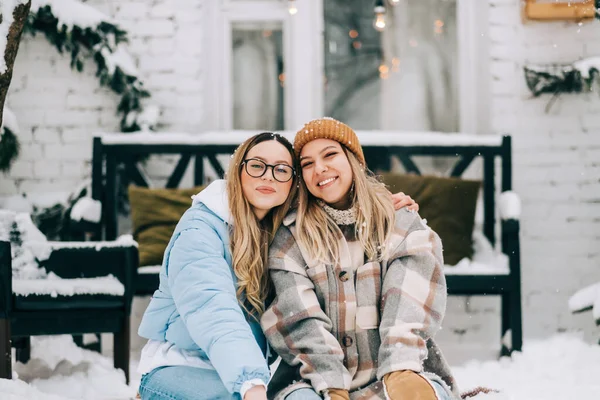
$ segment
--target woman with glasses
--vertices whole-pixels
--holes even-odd
[[[289,141],[277,134],[265,132],[248,139],[236,151],[231,160],[226,180],[215,181],[193,198],[193,205],[181,218],[165,251],[159,285],[142,319],[138,334],[150,340],[143,349],[138,370],[142,375],[139,392],[142,399],[224,399],[265,400],[270,375],[266,359],[267,343],[258,321],[264,311],[270,285],[265,265],[269,245],[295,199],[298,185],[293,148]],[[395,196],[397,207],[414,204],[409,197]]]

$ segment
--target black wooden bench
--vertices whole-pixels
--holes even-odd
[[[41,266],[65,280],[80,278],[94,278],[112,275],[123,285],[123,292],[108,293],[75,293],[71,295],[64,295],[60,293],[43,293],[48,290],[24,294],[13,285],[10,242],[0,241],[0,353],[3,357],[0,361],[0,378],[12,379],[11,356],[11,347],[17,347],[17,360],[26,363],[30,355],[30,336],[41,335],[74,334],[109,332],[114,334],[114,366],[123,370],[129,383],[130,337],[130,319],[133,288],[138,260],[137,248],[133,245],[114,245],[89,242],[74,243],[64,242],[49,243],[53,249],[48,259],[42,262]],[[37,282],[48,286],[50,282]]]
[[[421,174],[412,156],[457,157],[457,161],[449,175],[460,178],[474,161],[482,160],[483,202],[483,232],[493,246],[499,237],[502,252],[508,256],[510,269],[503,273],[447,275],[448,292],[452,295],[501,295],[501,337],[504,338],[510,329],[510,346],[503,341],[502,352],[506,354],[513,350],[521,350],[522,340],[521,284],[520,273],[519,221],[515,219],[503,220],[497,216],[497,200],[499,193],[512,190],[512,173],[511,138],[507,136],[494,136],[430,133],[407,134],[399,132],[357,132],[365,153],[367,163],[372,170],[388,168],[390,156],[397,156],[407,172]],[[232,154],[238,144],[256,132],[236,131],[232,132],[212,132],[195,135],[185,134],[117,134],[110,133],[97,135],[94,140],[92,172],[92,196],[103,203],[102,232],[97,233],[108,240],[117,238],[117,195],[119,178],[147,188],[149,183],[134,160],[151,155],[162,154],[181,155],[165,185],[168,189],[178,187],[189,164],[193,162],[193,184],[197,186],[205,183],[205,167],[210,166],[216,176],[223,177],[224,169],[217,156]],[[135,294],[150,295],[158,286],[158,273],[138,273]],[[496,176],[500,173],[500,184],[496,186]],[[290,132],[283,135],[291,139],[294,134]]]

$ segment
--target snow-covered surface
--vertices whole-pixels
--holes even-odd
[[[139,267],[138,270],[138,274],[159,274],[162,266],[160,265],[155,265],[151,266],[147,266]]]
[[[124,373],[120,370],[114,370],[112,359],[103,356],[95,352],[81,349],[74,344],[71,336],[53,336],[51,337],[32,337],[32,347],[31,360],[26,364],[14,363],[14,372],[19,375],[19,380],[10,380],[0,379],[0,397],[4,400],[56,400],[75,399],[98,400],[127,400],[135,398],[139,379],[131,386],[126,386]]]
[[[570,297],[568,304],[570,312],[576,312],[591,308],[593,311],[593,318],[598,321],[600,318],[600,282],[597,282],[580,290]]]
[[[506,275],[510,273],[508,256],[494,248],[481,230],[475,229],[473,233],[473,254],[472,259],[464,258],[455,265],[451,266],[445,265],[444,270],[445,275]]]
[[[90,241],[86,242],[80,241],[73,242],[63,241],[49,241],[45,243],[52,249],[69,248],[93,248],[97,250],[100,250],[104,248],[125,247],[133,246],[137,247],[137,243],[132,236],[127,234],[119,236],[116,240],[112,241]]]
[[[515,192],[511,191],[507,191],[502,193],[501,193],[498,200],[498,204],[500,215],[503,220],[513,219],[518,220],[521,214],[521,201],[519,197]]]
[[[375,145],[422,146],[484,146],[489,147],[500,146],[502,142],[502,136],[496,135],[477,135],[457,133],[417,132],[385,131],[356,131],[362,146]],[[170,133],[152,133],[148,132],[136,133],[98,133],[94,136],[102,137],[102,142],[107,145],[128,144],[187,144],[238,145],[251,136],[260,132],[258,131],[241,131],[223,131],[207,132],[195,134],[174,132]],[[296,132],[287,131],[279,133],[292,141]]]
[[[122,296],[124,293],[124,286],[118,279],[111,275],[103,277],[87,278],[63,279],[50,272],[45,279],[12,279],[13,293],[20,296],[38,295],[65,296],[100,294],[116,296]]]
[[[160,108],[156,105],[146,105],[140,113],[136,114],[135,118],[138,125],[142,131],[148,131],[156,126],[158,122],[160,115]]]
[[[46,192],[44,193],[34,193],[4,196],[0,196],[0,208],[21,212],[33,213],[37,209],[42,209],[54,206],[54,205],[59,204],[66,205],[70,194],[69,192]]]
[[[14,20],[13,12],[16,7],[21,4],[25,4],[28,0],[3,0],[0,3],[0,14],[3,16],[0,25],[0,75],[7,71],[6,70],[7,67],[5,58],[5,51],[7,43],[7,38],[10,26],[11,26]]]
[[[14,135],[18,135],[20,131],[16,116],[8,107],[4,106],[3,113],[2,125],[2,129],[0,129],[0,136],[3,134],[4,130],[3,128],[7,128],[12,131]]]
[[[71,210],[70,218],[75,221],[80,221],[82,220],[95,223],[99,223],[101,218],[102,205],[100,201],[87,197],[83,197],[77,201]]]
[[[46,277],[46,270],[38,266],[38,260],[42,260],[47,259],[51,251],[47,244],[45,236],[40,232],[32,221],[29,213],[18,213],[8,210],[0,210],[0,225],[2,225],[2,230],[13,231],[15,235],[19,236],[20,242],[11,241],[12,273],[13,279],[42,279]]]
[[[462,391],[480,386],[501,390],[501,393],[476,396],[477,400],[538,400],[589,399],[598,398],[600,391],[600,346],[587,344],[576,336],[564,334],[543,340],[525,341],[522,353],[514,353],[512,359],[503,358],[498,361],[471,361],[460,367],[452,368]]]
[[[583,79],[589,79],[592,70],[600,71],[600,59],[599,55],[594,57],[591,57],[576,61],[572,64],[574,68],[578,70],[581,74]]]
[[[109,49],[105,47],[100,51],[105,60],[108,71],[110,75],[114,74],[116,67],[119,67],[123,73],[127,75],[134,76],[138,76],[138,71],[132,56],[128,53],[124,44],[119,44],[114,52],[111,53]]]
[[[501,393],[481,394],[471,399],[482,400],[538,400],[595,399],[600,391],[600,345],[585,343],[574,334],[564,334],[543,340],[525,341],[522,353],[514,353],[512,358],[486,361],[472,361],[452,368],[462,393],[479,386],[499,390]],[[70,336],[32,337],[32,359],[25,365],[16,362],[15,370],[21,380],[0,380],[0,398],[15,400],[35,399],[46,400],[68,399],[107,400],[126,400],[134,398],[139,382],[139,376],[134,375],[137,360],[133,360],[130,369],[133,375],[131,385],[126,387],[123,373],[112,368],[112,360],[93,352],[76,347]]]
[[[31,12],[37,12],[42,7],[49,5],[54,16],[59,20],[59,24],[63,24],[70,28],[76,25],[82,28],[95,28],[102,22],[113,23],[112,18],[90,6],[76,0],[32,0]]]

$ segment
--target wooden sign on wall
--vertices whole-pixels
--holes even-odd
[[[524,0],[523,15],[524,20],[543,21],[566,21],[581,22],[590,21],[597,17],[597,10],[600,2],[599,0],[563,1],[558,2],[554,1],[550,2],[545,2],[538,0]]]

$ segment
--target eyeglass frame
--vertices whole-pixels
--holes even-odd
[[[256,178],[260,178],[264,176],[267,172],[270,166],[272,175],[275,180],[280,183],[286,183],[293,179],[296,174],[295,168],[287,164],[280,163],[278,164],[269,164],[258,158],[248,158],[250,159],[245,159],[242,163],[247,174],[251,177]],[[284,166],[292,169],[292,174],[288,180],[284,181],[277,179],[274,172],[274,168],[278,166]],[[265,165],[265,169],[264,169],[263,173],[257,176],[252,175],[248,170],[248,161],[257,161]]]

